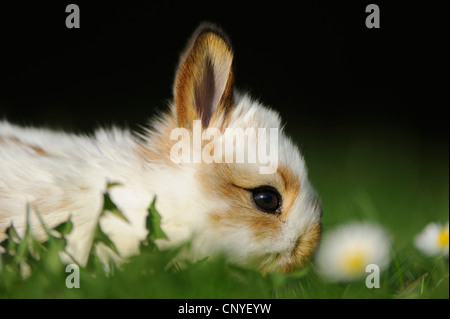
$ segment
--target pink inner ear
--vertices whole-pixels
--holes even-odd
[[[218,69],[209,58],[207,58],[205,62],[205,68],[202,77],[197,85],[195,89],[195,99],[196,109],[201,118],[203,127],[208,127],[212,116],[216,109],[224,92],[226,84],[229,74],[229,70]]]

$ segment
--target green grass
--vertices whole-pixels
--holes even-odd
[[[64,241],[55,237],[53,241],[36,246],[42,257],[40,262],[35,262],[27,247],[14,243],[17,254],[8,259],[3,255],[3,266],[0,272],[0,298],[449,298],[449,265],[447,257],[426,257],[413,246],[413,238],[430,222],[447,222],[449,217],[448,160],[448,143],[421,139],[412,133],[386,129],[382,133],[368,128],[359,128],[354,131],[336,129],[336,131],[307,129],[293,133],[303,152],[308,165],[311,181],[320,195],[324,208],[324,235],[338,225],[352,221],[373,221],[384,227],[391,236],[393,244],[392,261],[387,269],[381,273],[381,288],[368,289],[365,285],[365,278],[348,283],[329,283],[317,273],[313,263],[300,272],[284,275],[274,272],[264,276],[256,271],[229,264],[221,259],[199,261],[195,263],[188,263],[182,267],[171,261],[177,250],[160,251],[154,246],[152,237],[143,245],[141,254],[134,257],[110,274],[106,275],[100,264],[92,257],[89,267],[80,269],[80,288],[66,288],[65,281],[69,274],[64,272],[64,267],[55,256]],[[28,260],[31,266],[31,276],[22,280],[17,262],[21,260]],[[157,215],[151,212],[148,227],[160,236]],[[102,242],[107,241],[100,231],[95,240]],[[114,210],[114,204],[107,201],[110,210]]]

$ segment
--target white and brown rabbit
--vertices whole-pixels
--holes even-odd
[[[319,240],[321,231],[321,205],[307,178],[305,163],[298,149],[282,131],[279,115],[249,97],[234,91],[233,53],[229,40],[217,26],[203,23],[194,33],[180,59],[173,89],[174,98],[169,111],[153,121],[145,134],[137,134],[116,128],[97,130],[94,136],[81,136],[42,129],[15,126],[4,121],[0,123],[0,241],[6,238],[5,230],[12,222],[19,234],[23,234],[26,222],[26,206],[30,205],[32,212],[39,212],[48,226],[53,227],[71,217],[74,227],[68,237],[67,250],[81,265],[86,264],[103,201],[103,194],[108,181],[120,184],[110,189],[111,198],[124,214],[129,223],[111,213],[99,218],[102,229],[116,245],[121,256],[125,257],[138,253],[139,242],[148,234],[145,225],[148,207],[155,196],[157,209],[162,216],[161,225],[169,240],[158,240],[161,249],[191,240],[190,251],[192,259],[224,253],[233,262],[256,265],[263,271],[274,269],[291,271],[303,266],[311,256]],[[262,174],[260,168],[265,165],[258,156],[254,162],[226,161],[176,161],[173,157],[174,146],[183,143],[193,146],[189,139],[182,141],[172,136],[174,130],[182,128],[195,138],[195,129],[213,128],[224,135],[213,138],[202,135],[201,146],[213,142],[215,149],[222,149],[227,129],[277,129],[277,157],[273,172]],[[45,239],[45,233],[36,214],[30,213],[30,222],[33,235]],[[238,143],[255,144],[264,136],[259,134]],[[196,156],[194,148],[191,158]]]

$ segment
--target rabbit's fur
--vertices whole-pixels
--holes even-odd
[[[111,213],[100,218],[101,227],[116,245],[121,255],[125,257],[138,252],[138,244],[147,234],[145,222],[149,205],[156,194],[156,207],[162,217],[161,226],[169,239],[157,241],[161,248],[179,244],[191,239],[189,255],[194,259],[223,252],[233,261],[245,264],[253,264],[262,270],[278,269],[288,272],[302,266],[310,257],[320,238],[321,226],[321,205],[308,180],[304,161],[298,149],[283,132],[278,114],[246,95],[234,92],[233,53],[228,38],[214,25],[202,24],[196,31],[181,56],[175,79],[173,101],[168,112],[155,119],[143,135],[116,128],[99,130],[92,136],[80,136],[42,129],[15,126],[5,121],[0,123],[0,241],[6,238],[5,230],[12,222],[20,235],[24,231],[27,202],[33,212],[39,212],[48,226],[52,227],[71,217],[75,227],[68,237],[67,251],[81,264],[86,264],[95,226],[103,203],[103,194],[108,181],[121,184],[110,189],[111,198],[123,212],[129,223]],[[169,152],[177,141],[170,139],[171,130],[178,127],[193,130],[193,120],[201,120],[202,127],[217,127],[222,133],[227,128],[279,128],[277,170],[272,174],[259,174],[260,163],[173,163]],[[281,208],[275,213],[262,212],[254,203],[251,190],[266,185],[275,188],[281,196]],[[36,215],[31,213],[32,233],[45,240],[45,234]]]

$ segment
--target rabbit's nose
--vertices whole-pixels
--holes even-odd
[[[304,231],[299,234],[289,252],[285,263],[281,264],[279,268],[283,272],[291,272],[299,269],[303,267],[310,258],[318,244],[321,234],[321,229],[322,227],[320,222],[314,222],[307,227]]]

